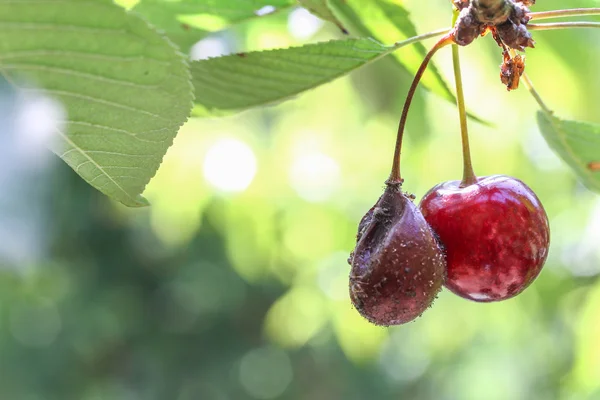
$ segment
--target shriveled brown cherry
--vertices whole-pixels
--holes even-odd
[[[413,320],[423,313],[433,302],[442,285],[445,266],[444,256],[430,228],[410,197],[401,192],[400,184],[389,184],[375,206],[362,218],[357,236],[357,244],[348,261],[351,265],[350,282],[350,297],[357,310],[372,323],[385,326],[402,324]]]
[[[461,187],[461,181],[445,182],[434,187],[425,195],[420,204],[423,215],[437,235],[446,252],[447,266],[445,286],[459,296],[479,302],[488,302],[508,299],[520,293],[531,284],[541,271],[548,253],[550,236],[547,215],[542,205],[532,190],[520,180],[507,176],[497,175],[478,178],[476,183]]]

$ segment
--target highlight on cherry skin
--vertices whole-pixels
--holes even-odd
[[[548,254],[550,236],[548,219],[542,204],[532,190],[520,180],[505,175],[495,175],[477,178],[477,183],[462,185],[460,181],[448,181],[434,187],[421,199],[420,208],[424,217],[436,234],[445,250],[447,265],[445,286],[459,296],[478,302],[490,302],[508,299],[517,295],[527,288],[540,273]]]
[[[384,193],[377,202],[367,213],[360,222],[357,237],[357,244],[348,261],[351,266],[349,291],[353,305],[361,315],[374,324],[385,326],[402,324],[413,320],[418,317],[432,304],[441,288],[444,276],[445,262],[443,254],[430,228],[413,201],[413,197],[409,197],[401,191],[401,184],[388,183]]]

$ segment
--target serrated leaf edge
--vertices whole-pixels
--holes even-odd
[[[93,165],[127,198],[131,200],[131,203],[126,203],[118,199],[107,193],[102,189],[80,175],[83,180],[110,198],[127,206],[134,207],[144,207],[150,205],[142,195],[151,179],[155,176],[167,153],[163,154],[157,167],[151,174],[147,180],[143,185],[141,192],[132,195],[107,173],[102,166],[101,166],[73,141],[69,137],[66,133],[56,128],[56,133],[73,149],[77,151]],[[192,110],[194,106],[194,88],[188,58],[179,49],[162,31],[146,20],[143,16],[138,13],[126,10],[112,2],[106,2],[105,6],[113,6],[119,9],[126,15],[141,20],[149,29],[155,33],[173,50],[176,57],[169,61],[170,65],[175,65],[180,62],[188,82],[189,92],[191,98],[186,118],[177,125],[177,132],[188,121]],[[0,64],[0,73],[6,80],[9,83],[18,90],[22,89],[5,71]],[[166,141],[167,147],[167,151],[172,146],[176,133],[170,141]],[[134,33],[126,29],[123,31],[132,34]],[[44,94],[44,88],[40,88],[39,91]]]
[[[557,117],[542,110],[538,111],[538,118],[545,118],[552,125],[554,129],[557,133],[557,136],[567,153],[572,163],[568,163],[568,164],[577,166],[578,171],[582,172],[582,175],[588,176],[592,183],[595,179],[595,175],[594,177],[593,172],[586,168],[580,168],[577,159],[573,150],[562,133],[563,129],[556,124],[565,121]],[[596,186],[596,184],[593,188],[600,189],[600,185]],[[545,137],[546,135],[542,131],[542,135]]]

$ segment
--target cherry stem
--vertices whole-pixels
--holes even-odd
[[[450,44],[455,43],[452,32],[449,32],[437,42],[427,54],[421,64],[417,72],[409,89],[400,120],[399,125],[391,173],[389,179],[385,182],[389,185],[398,185],[402,183],[402,180],[400,172],[400,160],[402,141],[407,119],[409,109],[417,87],[426,69],[434,54],[440,49]]]
[[[525,72],[521,77],[521,79],[528,90],[534,98],[542,110],[547,114],[551,116],[553,115],[553,112],[546,104],[542,99],[539,93],[535,88],[531,80]]]
[[[577,8],[573,9],[553,10],[549,11],[537,12],[528,13],[528,16],[535,20],[544,19],[557,18],[575,16],[600,15],[600,8]]]
[[[459,112],[460,125],[462,142],[463,166],[463,178],[460,187],[466,187],[476,183],[477,181],[472,165],[467,122],[467,117],[465,104],[461,69],[459,51],[458,45],[454,44],[452,47],[452,53],[456,91],[457,104]]]
[[[560,29],[583,28],[600,28],[600,22],[563,22],[561,23],[552,23],[532,24],[528,24],[527,27],[530,30],[556,30]]]

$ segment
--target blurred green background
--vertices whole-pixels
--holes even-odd
[[[0,400],[82,400],[403,399],[478,400],[531,399],[600,400],[600,198],[583,187],[548,148],[535,125],[536,104],[524,88],[509,94],[499,80],[500,51],[488,36],[462,51],[468,108],[496,125],[470,124],[475,169],[479,175],[508,174],[527,182],[543,202],[551,221],[552,244],[548,261],[539,279],[518,298],[495,304],[475,304],[443,291],[431,309],[413,323],[387,329],[370,325],[352,309],[348,296],[348,254],[353,248],[358,221],[378,198],[390,168],[397,121],[411,77],[388,58],[283,104],[219,119],[192,119],[184,126],[145,194],[153,207],[132,210],[107,200],[56,158],[15,152],[9,133],[15,115],[24,115],[9,88],[0,89],[2,122],[0,194]],[[537,48],[527,51],[527,70],[545,100],[562,117],[599,123],[600,81],[600,31],[534,32]],[[410,115],[403,156],[404,188],[420,198],[433,184],[461,177],[458,117],[453,105],[420,89]],[[214,34],[194,47],[192,57],[201,58],[242,50],[275,48],[341,37],[338,29],[297,8]],[[448,0],[404,1],[420,33],[450,25],[451,12]],[[435,56],[436,64],[451,83],[450,50]],[[566,7],[565,1],[538,1],[537,11]],[[568,7],[597,6],[593,1],[569,1]]]

